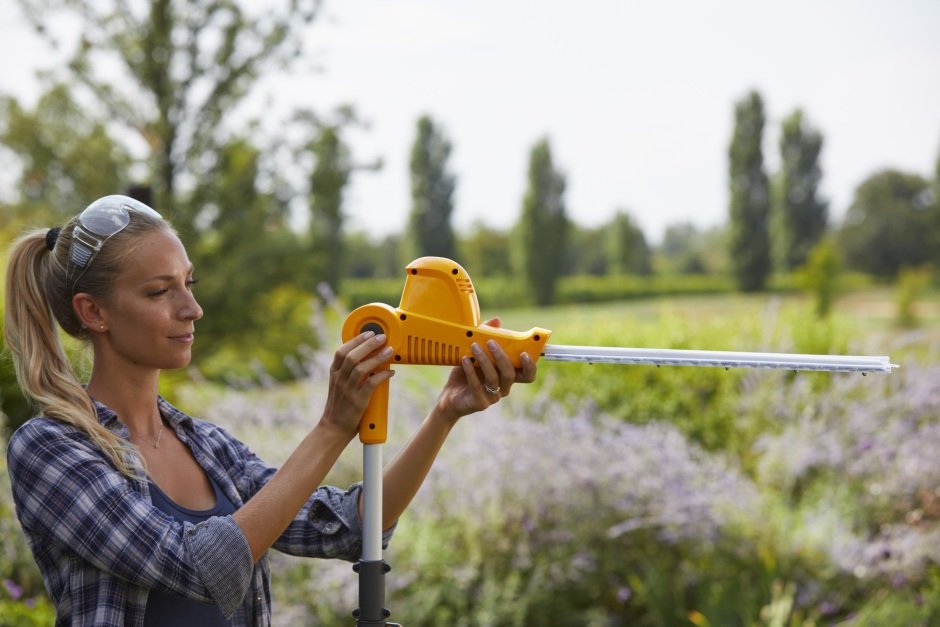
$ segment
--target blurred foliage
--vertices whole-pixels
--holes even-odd
[[[177,0],[153,0],[142,11],[126,3],[104,4],[72,0],[51,3],[38,0],[18,0],[24,18],[33,26],[36,34],[68,57],[66,65],[51,72],[90,101],[100,118],[134,135],[148,151],[144,161],[158,206],[174,208],[173,219],[184,231],[192,227],[194,213],[182,203],[181,182],[188,178],[201,179],[227,137],[220,130],[252,90],[257,78],[270,69],[288,66],[299,58],[307,28],[318,13],[319,0],[269,4],[264,12],[253,11],[247,3]],[[75,42],[63,40],[47,25],[66,16],[81,24],[81,37]]]
[[[459,260],[472,277],[493,277],[498,276],[511,277],[513,273],[512,261],[510,253],[510,237],[508,233],[489,227],[477,221],[466,235],[458,238]]]
[[[319,128],[309,147],[315,158],[315,165],[310,178],[310,204],[311,222],[309,228],[311,241],[309,249],[316,275],[322,277],[335,294],[338,290],[346,269],[346,250],[343,239],[343,203],[345,190],[353,168],[350,151],[341,138],[341,126],[329,123]]]
[[[651,274],[652,270],[651,259],[651,251],[642,230],[630,213],[624,210],[618,210],[613,217],[606,231],[607,235],[604,248],[609,262],[610,273],[622,275],[629,274],[645,276]]]
[[[410,162],[411,205],[407,230],[405,235],[406,257],[403,261],[403,266],[416,257],[431,256],[454,258],[456,251],[456,238],[452,224],[454,205],[453,195],[456,187],[456,176],[449,171],[448,161],[452,150],[452,145],[441,125],[427,115],[423,115],[417,120],[415,138],[411,147]]]
[[[777,251],[778,267],[791,271],[803,265],[826,231],[828,220],[828,204],[819,196],[819,188],[822,178],[819,162],[823,141],[821,133],[810,126],[801,110],[797,109],[783,120],[779,142],[779,148],[781,164],[774,191],[773,222],[778,224],[773,233],[775,241],[771,243]]]
[[[654,271],[663,274],[730,274],[730,265],[728,249],[728,229],[721,227],[704,230],[699,229],[687,221],[667,226],[660,246],[654,252]]]
[[[923,295],[931,283],[932,269],[928,265],[916,268],[902,268],[899,273],[897,283],[895,301],[897,312],[896,316],[898,324],[905,328],[912,328],[918,325],[918,317],[916,309],[918,301]]]
[[[565,206],[564,195],[566,184],[564,175],[556,168],[548,138],[542,138],[530,150],[526,189],[516,233],[517,242],[513,249],[518,256],[514,263],[525,280],[526,287],[537,304],[546,305],[554,302],[558,278],[563,274],[565,260],[569,249],[570,225]]]
[[[887,529],[929,530],[939,517],[926,489],[940,473],[934,459],[936,376],[928,367],[894,354],[904,369],[887,377],[733,370],[540,364],[540,379],[500,405],[458,426],[389,548],[388,603],[395,620],[428,625],[725,625],[770,626],[933,624],[937,618],[937,578],[930,533],[893,539]],[[824,353],[852,353],[858,342],[880,347],[892,321],[878,321],[868,301],[838,300],[826,321],[816,319],[812,300],[800,294],[743,296],[729,291],[718,294],[504,311],[504,326],[519,329],[535,324],[555,329],[553,341],[565,343]],[[309,430],[313,409],[325,401],[329,350],[309,352],[299,385],[236,383],[239,389],[177,381],[175,394],[189,411],[232,430],[264,458],[278,464]],[[344,625],[356,603],[356,577],[347,563],[272,556],[276,624]],[[399,446],[424,415],[447,368],[402,368],[396,379],[390,445]],[[0,575],[23,589],[23,599],[41,593],[41,582],[15,563],[29,564],[28,550],[20,537],[0,561]],[[343,486],[359,477],[360,453],[345,454],[331,481]],[[320,336],[330,337],[344,313],[322,327],[322,314],[270,303],[270,309],[316,318]],[[883,551],[927,559],[923,572],[888,569],[904,561],[883,560]],[[485,312],[500,277],[476,280]],[[0,524],[16,525],[0,491]],[[891,293],[882,289],[879,302],[890,305]],[[908,468],[918,468],[918,479],[909,479]],[[285,293],[283,303],[295,302],[295,294]]]
[[[814,296],[816,315],[820,318],[828,317],[837,293],[841,268],[841,260],[834,242],[830,237],[820,241],[810,252],[805,263],[799,270],[798,274],[800,284]]]
[[[0,625],[48,625],[53,623],[54,614],[48,601],[42,578],[16,517],[6,459],[7,427],[0,413],[0,448],[5,452],[0,457],[0,536],[3,540],[0,544]]]
[[[54,84],[40,97],[32,110],[27,110],[14,98],[0,94],[0,146],[14,155],[19,165],[19,171],[14,183],[16,194],[4,207],[0,226],[18,222],[23,226],[50,227],[62,224],[81,210],[85,201],[109,194],[123,187],[127,180],[131,159],[125,148],[116,142],[106,124],[90,114],[86,107],[78,103],[69,87],[63,84]]]
[[[940,205],[935,198],[930,182],[921,176],[894,170],[885,170],[871,175],[858,186],[839,233],[839,246],[844,252],[847,265],[854,269],[888,279],[895,277],[899,270],[906,266],[913,267],[934,261],[938,256],[935,230],[940,224]]]

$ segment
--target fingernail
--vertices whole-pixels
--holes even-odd
[[[386,341],[387,337],[385,334],[379,334],[374,337],[375,342],[378,343],[382,343]]]
[[[491,351],[497,350],[496,349],[498,345],[496,341],[491,339],[487,343],[487,345]]]
[[[362,335],[363,339],[367,340],[374,336],[374,331],[369,330],[371,331],[365,331]]]
[[[384,357],[388,357],[391,356],[394,351],[392,347],[387,347],[382,351],[381,355]]]
[[[482,348],[475,342],[471,344],[471,349],[476,353],[482,353]]]

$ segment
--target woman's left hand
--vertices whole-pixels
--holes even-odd
[[[438,399],[436,408],[444,416],[455,422],[461,417],[485,409],[508,395],[514,383],[529,383],[535,380],[536,372],[536,363],[526,352],[520,355],[521,367],[515,368],[506,352],[493,340],[486,345],[492,359],[482,347],[475,343],[471,346],[476,364],[468,357],[464,357],[461,364],[453,369]],[[500,322],[497,317],[484,323],[489,326],[500,327]]]

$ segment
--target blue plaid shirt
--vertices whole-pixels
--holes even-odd
[[[196,525],[178,522],[152,506],[148,486],[142,468],[136,481],[123,476],[82,432],[62,422],[38,416],[17,429],[8,444],[8,464],[17,514],[57,612],[56,625],[142,626],[149,592],[153,587],[217,605],[236,627],[271,624],[271,598],[267,557],[254,564],[243,532],[231,516],[213,517]],[[276,472],[221,427],[190,417],[159,397],[160,412],[205,471],[216,480],[237,508],[245,504]],[[309,499],[273,547],[291,555],[358,560],[361,552],[361,524],[357,505],[360,483],[346,491],[322,486]],[[97,418],[106,427],[127,439],[128,430],[113,411],[96,401]],[[386,544],[392,534],[390,529],[383,539]]]

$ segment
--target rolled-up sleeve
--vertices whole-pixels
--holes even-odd
[[[253,569],[252,557],[250,547],[241,529],[231,516],[218,516],[195,525],[188,523],[184,524],[184,541],[201,580],[206,587],[210,596],[225,616],[230,616],[243,601],[249,585]]]
[[[217,517],[196,525],[175,521],[152,506],[139,485],[118,472],[86,436],[52,420],[35,418],[15,432],[8,445],[9,468],[18,518],[33,538],[34,549],[44,542],[53,543],[101,569],[140,587],[165,589],[194,599],[216,603],[227,616],[236,610],[251,585],[252,560],[247,541],[232,517]]]
[[[314,492],[297,513],[287,528],[272,546],[276,550],[296,556],[341,559],[348,561],[356,561],[361,557],[362,537],[362,524],[357,503],[363,486],[359,481],[345,490],[331,486],[321,486]],[[247,501],[275,475],[278,470],[258,457],[240,441],[220,429],[214,429],[213,438],[217,439],[214,454],[217,458],[228,459],[226,465],[234,470],[232,478],[243,500]],[[395,525],[383,532],[383,547],[387,547],[394,533]]]

